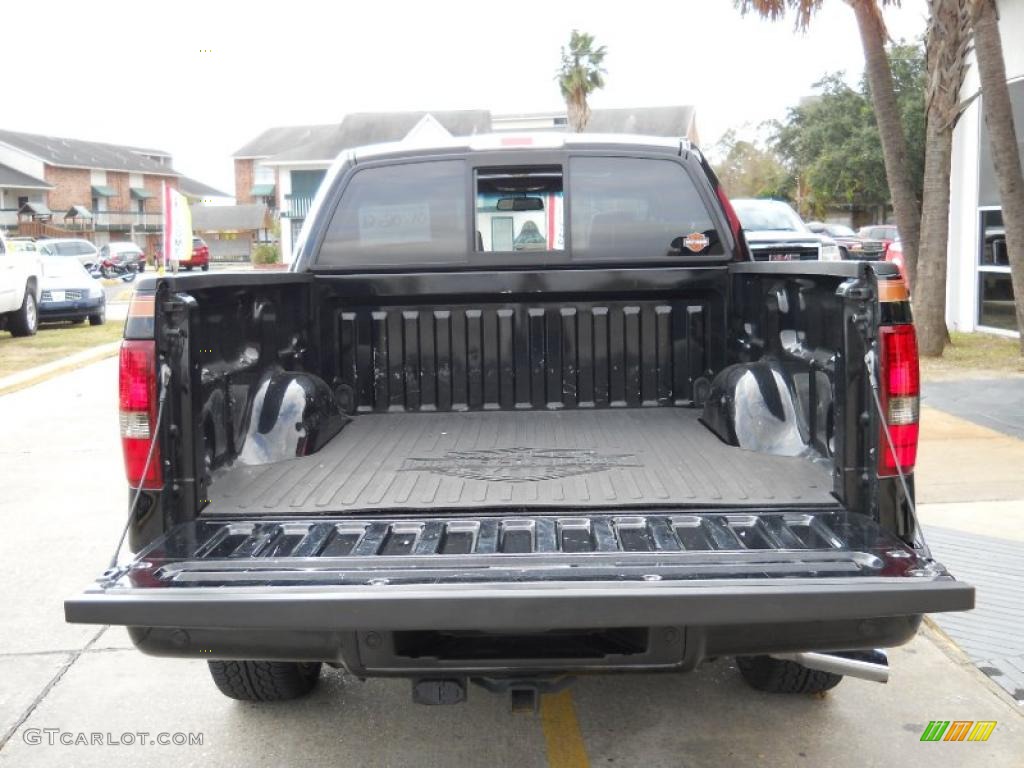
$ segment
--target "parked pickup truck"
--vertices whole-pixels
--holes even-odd
[[[547,134],[475,137],[428,149],[391,145],[348,152],[335,163],[312,206],[289,273],[214,273],[145,278],[131,306],[120,356],[120,423],[130,495],[130,551],[65,608],[70,622],[126,625],[136,647],[152,655],[208,660],[215,684],[230,697],[253,700],[291,699],[312,689],[324,663],[355,675],[409,677],[419,703],[461,702],[471,681],[527,706],[581,672],[688,670],[715,657],[736,656],[744,679],[762,691],[809,692],[832,688],[845,675],[885,680],[884,649],[912,639],[925,613],[971,609],[975,593],[931,557],[914,515],[913,495],[918,426],[918,358],[907,292],[893,265],[875,262],[754,262],[735,213],[700,151],[676,140]]]
[[[20,242],[8,244],[0,236],[0,328],[6,329],[14,336],[30,336],[37,332],[39,319],[38,310],[42,270],[38,255],[34,247],[22,247],[26,245]]]

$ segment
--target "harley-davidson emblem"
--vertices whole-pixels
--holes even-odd
[[[710,242],[708,236],[700,232],[695,232],[686,236],[683,242],[684,246],[692,252],[697,253],[707,248]]]
[[[439,457],[407,458],[400,469],[404,471],[426,471],[469,479],[489,481],[518,482],[547,480],[608,470],[613,468],[641,466],[633,454],[603,454],[590,450],[511,447],[479,450],[452,450]]]

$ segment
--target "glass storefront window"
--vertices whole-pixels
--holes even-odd
[[[1002,214],[999,209],[980,210],[980,239],[978,255],[978,326],[1011,331],[1017,330],[1014,300]]]
[[[1009,266],[1002,214],[1001,210],[987,210],[981,212],[981,227],[982,243],[980,251],[980,266]]]
[[[977,260],[977,320],[979,326],[1010,331],[1018,331],[1003,220],[987,127],[982,117],[981,125],[978,203],[979,201],[979,220]],[[1011,103],[1020,147],[1024,149],[1024,78],[1009,83]]]
[[[1010,273],[980,272],[979,277],[979,325],[987,327],[1013,331],[1017,330],[1013,293]]]

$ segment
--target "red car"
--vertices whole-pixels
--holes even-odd
[[[204,272],[209,270],[209,249],[206,243],[200,237],[194,237],[191,257],[189,260],[180,262],[180,267],[190,272],[195,267],[201,268]]]
[[[908,287],[911,288],[906,272],[904,262],[902,244],[901,240],[898,239],[891,242],[888,246],[885,252],[884,260],[895,264],[898,268],[901,276]]]
[[[207,244],[199,237],[193,237],[193,247],[190,259],[179,262],[179,268],[190,271],[195,267],[201,268],[204,272],[209,270],[209,249]],[[154,255],[154,264],[159,265],[163,256],[163,242],[159,239]]]
[[[860,239],[881,241],[883,245],[883,257],[888,261],[887,252],[892,243],[899,240],[899,235],[897,227],[891,224],[885,224],[883,225],[871,225],[862,227],[858,230],[857,235]]]

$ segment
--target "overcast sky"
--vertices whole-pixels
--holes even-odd
[[[853,79],[863,70],[863,57],[853,13],[842,0],[828,0],[807,35],[796,33],[789,19],[775,24],[738,15],[730,0],[599,2],[511,0],[504,2],[370,2],[355,8],[328,0],[289,0],[238,2],[179,0],[172,3],[49,0],[42,16],[38,3],[4,3],[2,45],[10,87],[0,109],[0,126],[11,130],[154,147],[172,152],[178,170],[232,194],[231,153],[270,125],[338,122],[347,111],[482,108],[495,112],[540,111],[562,107],[554,77],[561,47],[574,27],[590,32],[607,48],[607,87],[591,98],[593,108],[694,104],[703,145],[711,146],[724,131],[783,115],[827,71],[845,70]],[[905,0],[901,9],[885,11],[891,36],[911,39],[924,32],[925,0]]]

